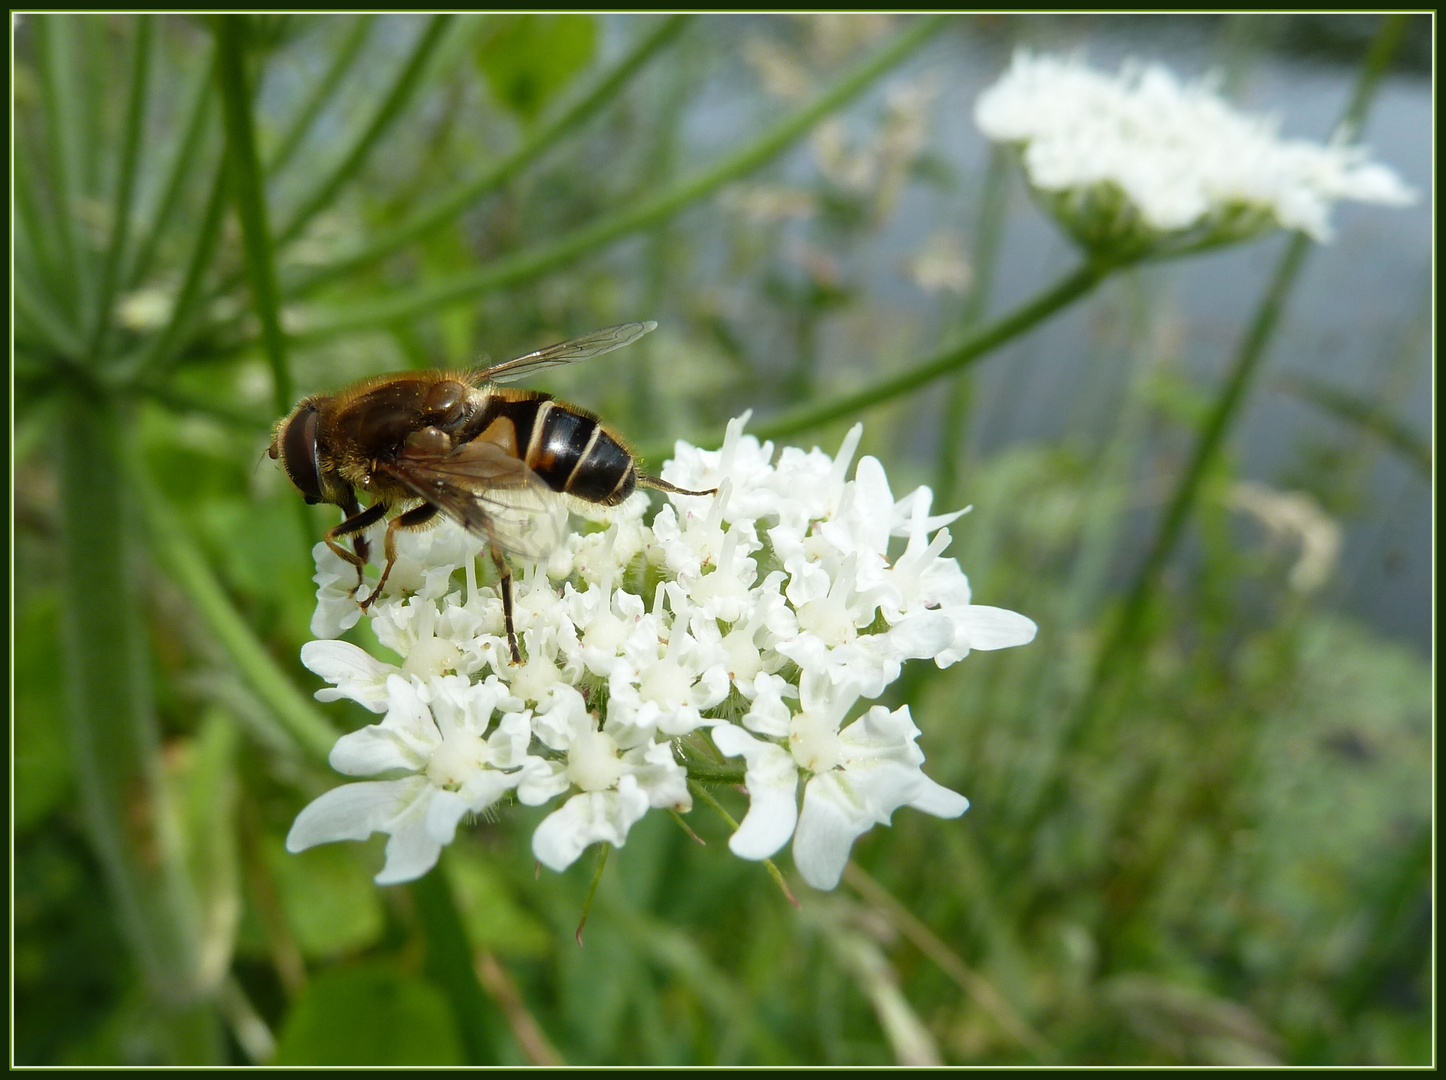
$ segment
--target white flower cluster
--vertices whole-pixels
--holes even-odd
[[[562,871],[594,842],[622,845],[631,826],[651,808],[690,809],[689,768],[706,777],[742,774],[751,806],[729,847],[745,859],[767,859],[793,838],[793,858],[804,879],[820,889],[836,886],[855,838],[905,804],[945,818],[962,814],[968,801],[924,776],[909,709],[875,706],[849,720],[859,699],[877,698],[911,658],[948,666],[975,649],[994,649],[1031,641],[1036,626],[1014,612],[974,604],[958,562],[942,556],[955,515],[931,516],[927,487],[895,501],[879,461],[865,456],[846,479],[862,428],[853,428],[837,458],[787,447],[773,464],[773,446],[741,433],[746,418],[731,423],[722,450],[707,452],[680,442],[662,476],[681,488],[718,491],[709,497],[675,495],[645,524],[648,499],[641,493],[568,540],[545,565],[530,567],[515,580],[515,623],[527,660],[510,664],[499,597],[476,582],[480,543],[452,524],[406,535],[386,595],[371,607],[372,627],[402,663],[385,663],[334,637],[361,616],[348,594],[355,572],[322,544],[316,547],[319,604],[302,661],[331,684],[318,699],[351,698],[385,718],[338,740],[330,761],[343,774],[389,778],[344,784],[304,808],[287,839],[293,852],[324,842],[389,833],[382,884],[410,880],[429,870],[463,818],[511,797],[528,806],[564,800],[535,830],[532,850],[541,864]]]
[[[1096,71],[1077,61],[1020,50],[1005,75],[979,97],[974,111],[977,124],[991,140],[1020,145],[1030,184],[1047,197],[1070,231],[1087,243],[1107,243],[1126,231],[1134,214],[1145,228],[1164,233],[1193,232],[1223,239],[1240,238],[1273,226],[1302,231],[1321,242],[1330,239],[1329,211],[1341,198],[1396,206],[1411,202],[1415,196],[1390,169],[1370,161],[1363,147],[1280,139],[1274,119],[1243,114],[1226,102],[1209,79],[1187,85],[1161,65],[1127,65],[1116,77]]]

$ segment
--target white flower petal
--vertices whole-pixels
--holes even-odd
[[[423,814],[418,813],[393,832],[386,845],[386,862],[374,879],[377,883],[384,885],[404,883],[421,877],[434,867],[439,857],[442,846],[429,834]]]
[[[318,640],[305,643],[301,651],[301,662],[311,671],[334,684],[334,688],[325,688],[316,692],[315,699],[325,702],[346,698],[356,701],[375,713],[384,713],[387,708],[388,695],[386,684],[388,676],[398,673],[398,668],[374,658],[358,647],[348,642],[331,640]]]
[[[956,637],[955,648],[977,649],[986,651],[1026,644],[1033,640],[1037,632],[1037,625],[1025,616],[1002,608],[971,604],[961,609],[950,609],[947,613],[954,625]]]
[[[811,886],[823,890],[833,889],[839,882],[854,840],[875,823],[850,791],[841,773],[834,772],[814,777],[807,785],[792,848],[794,861],[800,873]]]
[[[518,777],[490,769],[483,769],[473,774],[458,792],[437,791],[427,809],[426,828],[429,836],[441,845],[452,843],[457,823],[467,814],[481,812],[496,803],[508,790],[516,785]]]
[[[295,853],[319,844],[343,840],[364,840],[374,832],[384,830],[418,800],[427,796],[429,787],[422,777],[410,777],[402,780],[349,783],[328,791],[309,804],[298,816],[287,836],[286,849]]]
[[[559,873],[572,864],[587,846],[597,842],[607,842],[621,848],[631,827],[648,810],[648,799],[632,776],[624,774],[615,790],[577,794],[542,822],[534,832],[532,848],[538,862]]]
[[[740,857],[755,860],[768,858],[780,849],[793,834],[798,817],[797,792],[798,770],[789,752],[774,744],[755,739],[734,725],[721,725],[711,730],[712,738],[720,751],[729,757],[743,756],[746,764],[745,779],[750,801],[749,810],[728,843],[730,849]]]
[[[329,759],[331,765],[336,771],[348,776],[368,776],[399,769],[416,771],[426,766],[427,754],[408,742],[397,732],[380,725],[371,725],[340,737],[331,752]]]
[[[964,796],[934,781],[924,775],[922,789],[908,802],[909,806],[937,817],[949,819],[961,816],[969,807],[969,800]]]

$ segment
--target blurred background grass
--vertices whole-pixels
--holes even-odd
[[[1336,244],[1310,254],[1239,425],[1203,477],[1188,529],[1157,580],[1114,678],[1089,690],[1102,645],[1285,239],[1117,277],[1072,309],[960,374],[806,430],[786,421],[895,374],[1044,287],[1075,259],[970,124],[969,107],[1018,45],[1164,60],[1187,76],[1215,66],[1242,105],[1281,113],[1285,134],[1326,139],[1381,20],[1351,16],[893,18],[886,16],[260,16],[219,18],[24,15],[15,26],[13,955],[15,1063],[284,1062],[1419,1064],[1432,1060],[1431,319],[1429,207],[1344,210]],[[308,700],[318,681],[297,662],[314,602],[309,549],[327,525],[261,456],[272,422],[299,396],[397,367],[467,366],[636,317],[662,326],[627,352],[557,374],[544,387],[601,413],[658,465],[675,436],[705,443],[739,412],[831,452],[856,418],[899,493],[929,482],[942,503],[977,507],[951,531],[978,600],[1027,613],[1042,629],[1032,646],[906,674],[890,693],[913,708],[932,775],[974,802],[958,823],[907,813],[861,840],[842,888],[788,906],[761,868],[726,853],[727,829],[703,807],[689,817],[707,847],[652,814],[610,860],[580,949],[573,939],[591,869],[535,878],[528,840],[541,812],[513,807],[465,832],[434,874],[414,888],[376,888],[379,843],[284,853],[281,840],[300,806],[333,783],[325,748],[368,714]],[[1430,191],[1430,18],[1411,19],[1362,136],[1417,189]]]

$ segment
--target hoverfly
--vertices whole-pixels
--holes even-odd
[[[608,327],[487,368],[464,371],[409,371],[364,379],[334,394],[308,396],[277,424],[268,451],[309,504],[324,502],[340,506],[347,517],[323,536],[329,548],[356,568],[360,590],[370,547],[363,533],[396,506],[416,503],[389,520],[384,543],[386,561],[376,587],[359,603],[364,610],[379,597],[395,562],[397,532],[431,527],[442,513],[487,543],[499,576],[507,635],[513,663],[522,662],[513,623],[511,576],[506,555],[543,559],[562,541],[567,495],[599,505],[617,505],[640,485],[686,495],[713,494],[682,489],[640,471],[623,442],[591,413],[538,393],[492,385],[614,351],[657,327],[651,320]],[[361,508],[358,491],[368,495],[369,506]],[[351,551],[338,541],[352,537]]]

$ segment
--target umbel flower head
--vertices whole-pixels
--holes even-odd
[[[869,706],[914,658],[947,667],[973,651],[1030,642],[1036,626],[1015,612],[973,603],[968,580],[945,551],[956,514],[932,515],[928,487],[895,500],[880,462],[865,456],[849,474],[862,429],[855,425],[837,456],[774,446],[742,433],[746,417],[731,423],[721,451],[703,451],[680,441],[662,476],[681,489],[718,489],[708,498],[675,494],[648,521],[649,499],[641,493],[571,535],[545,564],[518,568],[514,617],[526,661],[511,664],[499,595],[476,579],[481,543],[450,522],[423,533],[404,533],[387,593],[368,610],[377,636],[400,660],[387,663],[335,637],[362,616],[349,591],[355,573],[322,543],[316,546],[318,605],[302,663],[333,685],[316,693],[323,702],[348,697],[384,718],[337,741],[330,763],[349,777],[385,777],[346,784],[320,796],[300,813],[287,839],[290,850],[383,832],[390,836],[379,883],[408,881],[428,871],[463,821],[508,800],[556,807],[533,832],[533,853],[542,864],[560,872],[594,842],[622,846],[632,825],[652,809],[690,810],[690,770],[715,779],[734,764],[751,804],[729,847],[742,858],[766,859],[788,844],[803,879],[820,889],[836,886],[855,838],[906,805],[946,819],[964,813],[968,800],[925,776],[910,709]]]
[[[1364,148],[1335,141],[1328,145],[1280,138],[1274,118],[1243,114],[1224,100],[1210,79],[1186,84],[1161,65],[1127,64],[1117,76],[1099,72],[1076,60],[1019,51],[1007,72],[979,97],[974,119],[989,139],[1018,146],[1030,185],[1072,236],[1090,251],[1138,257],[1230,243],[1277,227],[1302,231],[1321,243],[1331,239],[1330,210],[1335,201],[1346,199],[1397,206],[1412,202],[1415,196],[1388,167],[1370,161]]]

